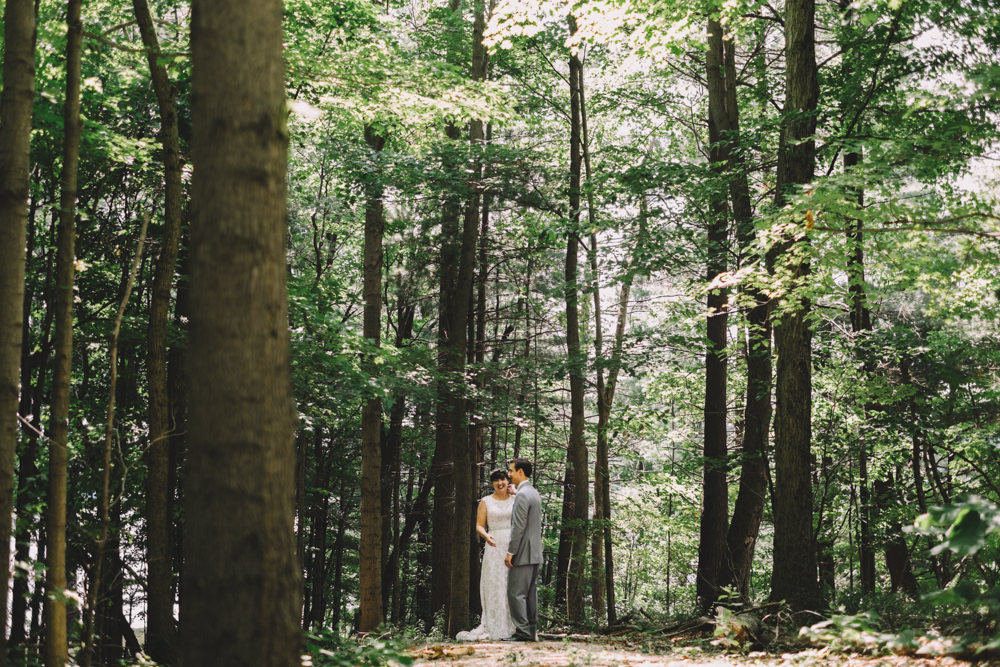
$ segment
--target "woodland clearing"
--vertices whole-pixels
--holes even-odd
[[[583,641],[579,640],[543,641],[532,643],[483,642],[459,644],[428,644],[416,648],[409,653],[415,658],[414,667],[428,667],[445,664],[469,667],[485,665],[504,667],[581,667],[590,665],[604,667],[681,667],[691,665],[707,667],[777,667],[781,666],[814,667],[962,667],[973,664],[983,667],[999,667],[999,660],[970,662],[952,657],[926,657],[891,655],[882,656],[835,652],[825,647],[784,653],[750,652],[745,654],[713,652],[699,646],[658,644],[629,639],[624,641],[616,640]]]

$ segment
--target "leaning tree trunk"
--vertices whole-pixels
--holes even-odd
[[[572,622],[583,622],[585,613],[584,592],[586,578],[585,567],[588,539],[589,488],[588,453],[584,439],[585,423],[584,403],[585,381],[585,356],[581,352],[579,317],[578,257],[580,241],[579,231],[581,196],[582,151],[580,82],[582,65],[577,55],[571,55],[569,63],[571,114],[569,209],[570,225],[568,232],[565,265],[565,289],[567,345],[570,391],[570,427],[567,468],[572,470],[573,485],[566,490],[573,495],[571,524],[562,528],[570,531],[571,538],[567,580],[566,606],[568,619]],[[569,19],[571,32],[575,32],[575,21],[571,15]]]
[[[727,359],[726,355],[728,314],[727,307],[728,296],[726,287],[719,286],[710,290],[707,296],[707,308],[705,368],[703,463],[703,495],[700,522],[699,557],[696,587],[698,600],[703,612],[713,607],[719,595],[726,547],[726,534],[728,517],[727,444]],[[714,179],[710,195],[708,216],[706,281],[710,284],[727,269],[728,212],[727,193],[725,182],[729,151],[723,133],[728,127],[722,39],[722,28],[718,21],[710,19],[708,23],[708,49],[706,53],[706,78],[708,86],[708,119],[710,160]]]
[[[64,115],[64,142],[57,255],[54,350],[55,360],[50,416],[49,487],[46,515],[47,532],[44,660],[46,667],[63,667],[68,659],[67,630],[67,613],[64,592],[67,584],[66,559],[66,505],[68,416],[72,358],[73,299],[75,271],[75,211],[81,128],[80,116],[81,52],[82,41],[81,0],[69,0],[67,7],[66,92]]]
[[[282,49],[282,4],[280,0],[194,0],[192,24],[193,218],[192,222],[189,451],[185,479],[185,570],[181,612],[182,660],[186,667],[229,665],[300,666],[301,642],[300,616],[301,580],[294,530],[295,460],[295,415],[290,381],[285,244],[287,230],[285,204],[288,142]]]
[[[168,79],[166,69],[159,61],[159,44],[147,0],[133,0],[133,7],[143,44],[160,113],[160,132],[165,188],[164,218],[159,253],[153,280],[147,335],[147,369],[149,400],[149,445],[146,451],[148,469],[146,481],[147,617],[146,652],[156,661],[172,663],[176,656],[176,639],[171,580],[171,531],[169,488],[170,435],[174,426],[170,422],[167,369],[167,334],[173,279],[179,251],[183,201],[178,122],[176,107],[176,89]]]
[[[25,252],[29,182],[31,120],[34,95],[34,3],[30,0],[7,0],[4,16],[4,38],[3,89],[0,101],[0,416],[0,546],[0,551],[8,561],[14,499],[14,473],[18,427],[17,418],[22,350],[25,268]],[[10,571],[6,566],[0,574],[0,609],[7,610]],[[0,630],[0,667],[5,664],[7,653],[6,632]]]
[[[817,609],[822,600],[817,577],[816,543],[812,525],[813,496],[811,482],[811,333],[809,321],[809,300],[795,293],[809,280],[809,265],[803,232],[797,237],[786,236],[776,249],[776,262],[793,277],[792,285],[778,303],[778,321],[774,328],[776,363],[775,451],[774,550],[771,589],[771,600],[785,600],[795,610]],[[786,66],[786,97],[779,150],[776,205],[782,208],[786,204],[793,188],[812,180],[815,161],[815,133],[818,90],[814,32],[814,0],[789,0],[786,4],[785,38]],[[807,224],[809,212],[793,213],[800,224]]]
[[[360,566],[359,578],[360,598],[359,632],[374,632],[383,621],[382,578],[382,495],[380,486],[382,434],[382,401],[378,395],[365,398],[362,411],[361,533],[359,550]],[[374,376],[378,369],[371,357],[380,346],[382,298],[382,243],[384,220],[381,174],[377,164],[386,139],[370,127],[365,127],[365,140],[371,151],[371,160],[376,164],[371,172],[372,182],[367,183],[364,241],[364,266],[363,289],[364,301],[363,334],[368,344],[369,354],[365,361],[368,373]]]

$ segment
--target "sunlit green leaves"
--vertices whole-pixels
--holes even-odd
[[[914,524],[915,529],[921,533],[936,536],[941,540],[931,553],[939,553],[945,550],[950,550],[961,556],[970,556],[975,554],[986,545],[991,536],[996,537],[1000,532],[1000,507],[981,496],[971,494],[958,497],[953,503],[935,508],[917,518]]]

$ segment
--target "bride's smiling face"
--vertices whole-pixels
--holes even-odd
[[[496,493],[502,494],[507,492],[508,482],[505,478],[500,478],[492,482],[493,487]]]

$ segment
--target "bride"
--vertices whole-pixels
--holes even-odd
[[[489,477],[495,492],[481,499],[478,510],[476,532],[486,541],[482,562],[480,585],[480,594],[483,611],[480,626],[470,631],[457,633],[456,640],[463,641],[497,640],[510,637],[515,629],[510,617],[507,595],[507,568],[504,561],[509,543],[511,520],[515,490],[506,470],[497,469]]]

